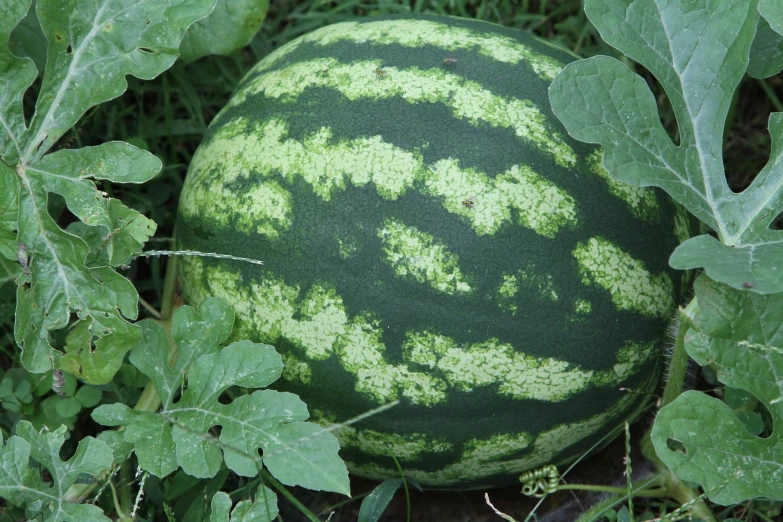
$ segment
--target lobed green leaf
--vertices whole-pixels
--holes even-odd
[[[778,500],[783,499],[783,457],[781,437],[783,420],[783,294],[763,295],[735,289],[702,276],[696,282],[695,289],[700,311],[686,337],[686,350],[699,364],[712,366],[721,382],[728,386],[749,392],[767,408],[773,418],[774,430],[768,438],[761,438],[750,432],[746,424],[754,425],[758,420],[738,417],[726,403],[698,391],[689,391],[661,410],[656,418],[652,433],[652,438],[657,454],[666,465],[681,478],[701,484],[710,499],[725,506],[761,496]]]
[[[279,511],[277,505],[276,495],[268,488],[261,485],[256,493],[256,497],[255,501],[244,500],[237,503],[231,511],[232,504],[229,495],[223,492],[216,493],[212,498],[209,522],[272,522],[277,516]]]
[[[169,339],[162,327],[151,321],[142,321],[142,341],[130,352],[130,361],[151,380],[164,406],[159,413],[135,411],[121,404],[103,405],[93,411],[92,418],[103,425],[124,426],[125,441],[133,443],[141,468],[163,478],[180,467],[191,476],[206,478],[215,476],[224,460],[229,469],[242,476],[256,476],[262,462],[271,474],[286,485],[348,493],[347,470],[337,454],[339,446],[333,435],[317,425],[304,422],[309,416],[306,406],[295,395],[268,390],[259,390],[239,397],[228,404],[222,404],[217,400],[229,387],[262,388],[274,382],[282,372],[282,360],[271,346],[244,341],[235,342],[219,351],[219,345],[231,332],[233,314],[226,303],[218,299],[210,298],[201,303],[197,311],[185,305],[175,313],[172,324],[172,335],[178,347],[178,358],[170,368],[168,362]],[[220,436],[217,440],[208,434],[214,426],[221,426]],[[262,460],[257,457],[259,448],[263,450]],[[186,386],[182,375],[187,375]]]
[[[101,509],[94,505],[68,503],[64,497],[66,492],[83,473],[95,477],[112,466],[112,451],[103,441],[90,437],[85,438],[79,442],[76,452],[68,461],[63,462],[59,455],[65,439],[66,426],[62,426],[53,432],[38,433],[28,421],[20,421],[16,428],[16,433],[4,446],[0,438],[0,496],[18,506],[24,506],[44,515],[43,522],[108,522]],[[31,458],[48,470],[53,485],[43,481],[39,472],[30,467],[29,462]]]
[[[180,52],[182,59],[188,62],[195,60],[207,55],[228,55],[246,46],[261,27],[266,16],[270,0],[218,0],[214,10],[210,15],[194,24],[189,28],[182,41]]]
[[[177,58],[179,44],[188,27],[211,12],[216,0],[138,0],[131,2],[120,0],[103,0],[86,4],[78,0],[39,0],[36,4],[36,14],[48,42],[46,66],[41,91],[29,129],[13,137],[23,145],[20,157],[23,164],[29,164],[38,159],[91,107],[119,96],[127,89],[125,75],[130,74],[142,79],[151,79],[170,67]]]
[[[749,51],[758,23],[758,0],[677,0],[666,2],[655,0],[587,0],[585,11],[605,41],[647,68],[660,81],[671,102],[678,124],[680,144],[675,145],[660,124],[655,100],[645,81],[621,62],[607,57],[596,57],[568,64],[550,87],[551,105],[572,136],[582,141],[601,144],[605,150],[605,165],[614,178],[637,185],[661,187],[717,233],[720,243],[701,235],[680,245],[669,262],[678,269],[704,268],[712,277],[738,289],[750,287],[757,293],[783,292],[783,273],[776,264],[783,252],[783,232],[770,230],[771,223],[783,210],[783,166],[780,143],[783,138],[783,124],[779,113],[769,118],[774,147],[769,163],[745,191],[736,195],[727,185],[722,158],[722,135],[732,96],[747,68]],[[730,258],[720,257],[730,250],[734,251]]]
[[[9,48],[13,54],[20,57],[32,59],[38,72],[44,70],[46,65],[47,41],[44,35],[34,9],[29,9],[26,15],[13,30],[10,37]]]
[[[0,50],[0,156],[0,255],[7,259],[17,257],[28,265],[18,283],[15,337],[23,352],[21,359],[26,369],[40,374],[55,365],[91,383],[107,383],[121,364],[125,354],[140,338],[140,329],[127,321],[137,318],[137,293],[131,284],[112,269],[128,262],[155,231],[155,223],[100,191],[93,180],[142,184],[160,171],[161,163],[155,156],[126,143],[113,142],[77,150],[62,150],[44,155],[89,108],[120,95],[126,88],[126,74],[149,80],[169,67],[177,57],[177,48],[188,26],[213,10],[215,0],[103,0],[87,3],[76,0],[38,0],[32,14],[29,1],[5,3],[0,32],[3,41]],[[12,29],[24,20],[11,45],[21,54],[32,55],[36,42],[47,41],[45,68],[35,111],[28,125],[23,115],[22,98],[38,74],[32,59],[16,57],[8,48]],[[46,209],[50,194],[60,194],[79,223],[63,231]],[[78,318],[69,333],[63,355],[50,344],[50,332],[68,326],[72,316]]]

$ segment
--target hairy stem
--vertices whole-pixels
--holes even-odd
[[[673,353],[669,364],[667,380],[660,406],[663,407],[672,402],[682,393],[689,359],[688,355],[685,349],[685,336],[692,325],[687,309],[696,306],[694,299],[685,310],[680,310],[676,327],[677,331]]]

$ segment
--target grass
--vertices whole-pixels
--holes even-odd
[[[179,63],[153,81],[140,81],[129,76],[129,89],[120,97],[93,110],[59,142],[59,147],[82,147],[116,139],[128,141],[159,156],[165,167],[154,180],[140,186],[103,184],[102,189],[155,220],[160,228],[148,248],[166,249],[173,234],[178,198],[189,163],[208,123],[227,102],[235,85],[252,65],[275,48],[296,37],[324,25],[363,16],[394,13],[435,13],[480,19],[528,31],[562,44],[583,57],[599,54],[617,55],[616,51],[604,43],[582,11],[580,0],[486,0],[364,1],[283,0],[273,1],[262,30],[249,46],[235,56],[206,58],[190,64]],[[725,150],[728,179],[732,189],[743,190],[768,159],[770,142],[766,127],[769,112],[783,109],[783,78],[778,77],[762,82],[746,79],[738,93],[726,133]],[[484,492],[420,492],[410,490],[410,507],[413,521],[479,522],[501,520],[485,502]],[[356,521],[361,498],[375,486],[373,482],[356,478],[352,483],[355,498],[347,503],[344,497],[292,488],[291,492],[313,513],[332,522]],[[624,486],[625,443],[618,439],[602,452],[578,465],[567,481]],[[163,505],[170,505],[175,515],[182,516],[187,506],[178,499],[199,497],[210,488],[210,482],[179,477],[180,492],[171,491],[171,483],[150,477],[145,486],[148,506],[155,508],[155,519],[163,519]],[[146,306],[141,315],[152,316],[161,305],[166,257],[140,258],[124,273],[136,286]],[[538,520],[573,520],[598,498],[578,492],[561,492],[547,498],[537,513]],[[780,520],[782,503],[755,501],[739,506],[713,509],[721,521],[736,518],[745,522]],[[515,487],[490,491],[490,499],[497,509],[522,522],[535,504]],[[634,501],[636,520],[648,520],[674,510],[677,506],[658,500]],[[0,364],[4,369],[17,365],[17,352],[9,325],[0,327]],[[406,520],[407,502],[400,490],[384,516],[385,521]],[[647,75],[659,97],[661,121],[673,133],[676,124],[667,100],[655,82]],[[13,297],[10,285],[0,286],[0,324],[6,323]],[[302,520],[301,512],[291,503],[281,499],[281,519],[287,521]],[[95,433],[96,427],[83,415],[77,427],[78,438]],[[255,482],[229,477],[225,486],[239,490],[253,489]],[[55,201],[49,205],[63,225],[69,221],[68,213]],[[637,441],[652,419],[648,417],[635,426],[632,439]],[[632,454],[636,474],[647,473],[642,455]],[[694,385],[713,390],[714,384],[700,377]]]

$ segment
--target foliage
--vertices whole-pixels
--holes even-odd
[[[276,498],[275,494],[268,488],[262,485],[257,490],[255,503],[248,500],[239,501],[231,510],[232,505],[229,495],[223,492],[215,493],[211,501],[211,510],[209,522],[270,522],[276,518],[278,513]]]
[[[783,384],[778,376],[783,368],[783,294],[762,295],[745,291],[739,291],[701,276],[694,286],[700,311],[686,337],[686,349],[699,364],[713,366],[720,381],[727,385],[727,403],[697,391],[686,392],[659,412],[652,434],[657,453],[676,474],[686,480],[701,483],[712,501],[726,505],[757,497],[783,500],[783,487],[777,477],[783,475],[783,459],[780,454],[783,419]],[[759,400],[772,416],[775,428],[767,438],[760,438],[758,413],[752,416],[734,414],[731,406],[740,407],[747,401],[739,397],[736,389],[747,391]]]
[[[159,239],[170,237],[178,190],[192,152],[207,124],[254,61],[301,33],[351,17],[393,12],[429,12],[481,19],[536,32],[585,56],[612,55],[643,76],[653,91],[616,63],[597,77],[630,94],[616,115],[630,131],[593,129],[602,139],[619,138],[612,174],[643,184],[669,183],[676,174],[651,169],[661,157],[678,159],[686,183],[672,185],[671,192],[711,219],[718,239],[696,238],[677,251],[678,266],[703,266],[719,283],[701,277],[688,315],[694,323],[685,336],[688,353],[704,366],[696,386],[712,393],[688,392],[663,409],[655,423],[654,442],[663,461],[682,477],[702,484],[707,495],[721,504],[764,495],[780,499],[774,473],[779,473],[779,386],[769,373],[780,374],[778,323],[771,312],[779,308],[781,278],[766,254],[779,252],[779,236],[764,227],[778,209],[781,118],[772,118],[773,157],[748,192],[739,192],[759,169],[742,154],[728,149],[726,161],[741,166],[727,172],[733,191],[726,191],[720,167],[723,117],[728,111],[727,137],[765,150],[770,146],[748,116],[748,109],[783,108],[778,97],[783,63],[783,14],[778,0],[755,1],[635,1],[627,19],[607,20],[610,6],[624,10],[630,1],[586,1],[589,20],[578,1],[494,0],[338,2],[311,0],[272,3],[263,32],[242,54],[181,65],[149,82],[176,61],[181,35],[194,53],[227,52],[201,30],[224,18],[218,9],[206,20],[216,0],[138,0],[118,17],[119,0],[84,2],[74,0],[5,1],[0,9],[0,265],[0,438],[0,497],[7,499],[0,520],[125,520],[122,510],[135,504],[128,483],[145,492],[140,519],[197,519],[200,512],[209,520],[272,520],[279,514],[272,476],[236,479],[223,464],[213,479],[198,479],[183,472],[174,446],[175,473],[141,482],[133,476],[142,440],[129,444],[123,432],[110,430],[88,438],[95,426],[88,414],[97,404],[142,406],[153,385],[141,392],[148,379],[124,358],[145,332],[161,333],[156,327],[135,325],[138,294],[144,297],[142,314],[166,320],[162,273],[166,262],[133,260],[157,227]],[[296,491],[303,500],[291,515],[295,499],[283,490],[279,516],[293,520],[310,509],[339,512],[332,520],[357,520],[358,502],[331,509],[337,501]],[[720,520],[777,520],[781,515],[781,503],[755,500],[714,512]],[[671,501],[624,512],[616,495],[607,520],[645,520],[671,513]],[[172,414],[173,426],[204,455],[215,455],[201,444],[208,440],[225,455],[233,450],[203,429],[196,437]],[[688,48],[696,22],[704,20],[704,8],[716,9],[700,46]],[[662,146],[657,156],[630,156],[631,137]],[[671,40],[682,53],[649,61],[650,50]],[[52,390],[52,367],[75,372],[83,383],[66,372],[61,397]],[[217,409],[244,396],[243,387],[224,390]],[[373,497],[372,516],[379,517],[392,490],[387,484],[384,498]],[[443,509],[429,495],[413,506],[419,511]],[[234,50],[249,36],[237,31],[237,39],[220,38]],[[744,81],[735,92],[747,58],[747,73],[767,82]],[[683,147],[666,141],[655,116]],[[703,202],[708,187],[726,198]],[[764,207],[755,199],[765,188],[772,197]],[[610,105],[590,97],[588,107],[603,110]],[[698,501],[699,494],[675,499],[683,506]],[[636,61],[636,65],[600,38],[599,33]],[[651,30],[646,40],[634,32],[641,27]],[[753,223],[744,232],[734,217]],[[767,459],[754,471],[745,464]],[[712,437],[690,438],[692,430]],[[155,374],[159,385],[168,370]],[[580,88],[596,84],[581,78]]]
[[[66,427],[62,426],[52,433],[38,433],[29,422],[21,421],[16,428],[17,434],[9,439],[5,446],[0,443],[0,496],[15,505],[24,505],[33,513],[42,513],[44,522],[68,522],[76,520],[88,522],[109,521],[99,507],[87,504],[75,504],[67,502],[64,497],[64,492],[75,483],[81,474],[95,476],[112,466],[112,453],[107,444],[90,436],[81,440],[75,454],[67,461],[62,461],[59,456],[65,437]],[[46,469],[54,482],[51,486],[43,480],[40,473],[28,466],[28,461],[31,457]]]
[[[47,152],[90,107],[119,96],[126,88],[125,74],[150,79],[169,67],[177,57],[177,48],[187,26],[211,12],[210,0],[171,2],[140,1],[130,6],[118,0],[87,4],[71,1],[39,0],[35,13],[48,43],[46,61],[33,117],[26,123],[22,99],[39,74],[32,59],[15,57],[6,47],[12,29],[26,16],[30,1],[8,3],[0,27],[0,92],[4,101],[0,115],[5,132],[0,137],[0,184],[7,189],[0,192],[0,208],[4,210],[1,254],[7,259],[20,258],[24,273],[17,294],[15,337],[22,350],[22,362],[29,371],[40,373],[51,367],[53,360],[72,373],[94,383],[107,383],[120,365],[125,354],[140,338],[140,329],[127,321],[137,317],[137,290],[113,268],[127,263],[156,229],[152,221],[100,191],[93,180],[132,183],[146,182],[160,170],[161,162],[154,156],[127,143],[112,142],[94,147]],[[86,226],[99,231],[79,237],[64,231],[46,209],[50,193],[62,195],[70,212]],[[64,357],[50,345],[50,332],[69,326],[71,313],[78,317],[66,342]]]
[[[181,466],[188,475],[200,478],[214,477],[223,462],[239,476],[252,477],[258,473],[261,463],[255,456],[262,447],[264,464],[281,483],[348,494],[347,470],[337,455],[339,447],[335,437],[317,425],[304,422],[309,416],[305,405],[295,395],[268,390],[244,395],[227,404],[218,403],[218,398],[231,387],[256,388],[266,387],[281,375],[282,360],[272,347],[247,341],[235,342],[219,351],[219,345],[230,335],[234,320],[233,313],[224,301],[211,297],[200,304],[198,311],[188,306],[180,307],[174,316],[171,330],[178,349],[177,361],[169,366],[169,338],[164,328],[152,321],[141,321],[142,341],[130,352],[130,362],[149,378],[163,404],[159,412],[136,411],[120,403],[99,406],[92,413],[93,419],[106,426],[124,426],[124,439],[133,445],[141,468],[159,477],[165,477]],[[220,436],[216,441],[208,432],[216,424],[222,427]],[[184,386],[181,397],[174,401]]]
[[[688,391],[660,410],[651,433],[658,458],[681,479],[701,484],[707,496],[716,503],[727,505],[759,497],[783,499],[777,478],[783,471],[780,458],[781,386],[778,376],[783,372],[780,331],[783,314],[783,233],[771,226],[783,209],[783,113],[773,113],[768,121],[773,146],[769,162],[742,193],[734,193],[727,184],[722,157],[724,127],[734,94],[749,63],[752,75],[764,78],[780,71],[783,9],[774,1],[673,1],[663,5],[654,1],[593,0],[585,2],[585,10],[605,41],[648,69],[663,86],[676,115],[679,144],[675,144],[661,125],[654,97],[645,81],[618,60],[599,56],[568,65],[549,89],[554,111],[576,138],[605,146],[605,163],[613,177],[637,185],[661,187],[706,224],[711,232],[686,241],[671,255],[671,266],[683,269],[703,267],[706,273],[696,282],[696,295],[688,314],[693,326],[685,336],[685,348],[694,361],[712,367],[719,381],[726,385],[726,403],[699,391]],[[758,437],[764,430],[763,412],[755,406],[764,405],[775,427],[765,439]]]
[[[400,489],[405,487],[407,491],[407,485],[412,485],[421,492],[421,487],[416,480],[405,477],[406,485],[401,478],[387,479],[376,486],[362,501],[358,516],[358,522],[377,522],[383,514],[394,495]]]
[[[769,119],[773,143],[771,160],[746,190],[735,195],[727,184],[722,159],[722,136],[732,97],[747,67],[749,50],[758,24],[757,2],[704,0],[670,2],[660,11],[653,0],[636,1],[628,10],[624,0],[596,0],[586,3],[585,10],[606,41],[648,69],[662,83],[677,117],[680,145],[673,144],[657,117],[656,101],[644,80],[630,71],[623,62],[602,56],[573,62],[555,79],[550,90],[553,109],[574,137],[605,146],[605,165],[615,178],[637,185],[661,187],[714,231],[718,238],[705,234],[687,240],[672,254],[671,265],[681,269],[703,267],[710,277],[738,289],[749,288],[756,292],[769,293],[783,291],[783,274],[778,261],[783,255],[783,233],[769,227],[783,209],[783,114],[775,114]]]
[[[776,32],[764,18],[760,18],[756,35],[751,46],[747,73],[754,78],[767,78],[778,74],[783,68],[783,34]]]
[[[181,58],[186,61],[192,61],[207,55],[214,54],[227,55],[247,45],[263,23],[269,4],[269,0],[218,0],[214,10],[209,16],[195,23],[186,33],[179,50]]]

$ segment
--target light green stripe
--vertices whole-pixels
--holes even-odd
[[[555,458],[569,447],[604,429],[608,421],[628,408],[638,397],[632,393],[628,394],[606,411],[584,420],[560,425],[539,434],[534,440],[528,433],[510,434],[500,434],[487,439],[473,439],[465,444],[461,460],[436,471],[428,471],[405,467],[405,474],[429,486],[445,486],[462,483],[471,480],[478,480],[500,474],[518,474],[545,464],[552,463]],[[395,477],[398,473],[397,469],[374,464],[359,464],[347,462],[348,467],[352,472],[367,477],[380,479]],[[528,449],[526,456],[514,458],[513,456]]]
[[[256,70],[268,69],[303,44],[313,44],[321,46],[328,46],[340,42],[350,42],[362,45],[378,46],[383,45],[396,45],[412,48],[420,48],[424,46],[434,46],[444,50],[444,56],[440,57],[436,65],[446,58],[448,53],[456,53],[460,51],[473,51],[499,62],[511,64],[527,63],[540,78],[551,82],[565,66],[562,62],[532,49],[513,38],[495,33],[485,33],[477,30],[455,27],[439,22],[424,20],[386,20],[374,22],[345,22],[331,25],[311,32],[289,43],[269,55],[257,66]]]
[[[512,222],[516,210],[517,223],[545,237],[553,238],[562,227],[577,224],[576,202],[565,190],[539,175],[526,166],[513,165],[510,169],[494,177],[473,169],[461,168],[457,159],[441,159],[430,167],[430,176],[425,180],[426,193],[440,197],[448,211],[466,217],[479,235],[493,235],[506,223]],[[463,202],[469,199],[474,205],[466,206]]]
[[[312,372],[308,363],[298,358],[294,355],[289,353],[282,353],[281,355],[284,366],[282,372],[282,377],[286,380],[303,384],[308,384],[311,382]]]
[[[344,64],[330,58],[300,62],[260,75],[249,82],[231,98],[228,107],[242,104],[248,97],[261,94],[268,98],[280,99],[286,102],[295,102],[310,87],[326,87],[337,91],[350,100],[399,98],[411,104],[424,103],[439,103],[449,107],[455,117],[476,125],[485,123],[495,127],[513,129],[516,136],[552,156],[559,165],[566,167],[576,164],[576,155],[559,131],[552,129],[547,117],[531,101],[517,98],[508,99],[492,93],[484,86],[439,68],[423,70],[416,68],[399,69],[391,65],[383,67],[384,77],[379,79],[376,70],[384,64],[378,61],[367,61]]]
[[[380,324],[368,316],[348,317],[341,297],[332,289],[315,284],[300,298],[300,288],[290,286],[271,278],[251,284],[242,280],[241,274],[216,267],[205,267],[202,260],[190,256],[182,262],[183,278],[192,282],[208,280],[206,288],[192,284],[187,290],[190,301],[198,301],[208,296],[220,297],[231,304],[239,320],[234,333],[241,337],[259,336],[273,343],[284,337],[303,352],[307,359],[321,360],[336,356],[342,367],[356,378],[355,384],[357,392],[380,404],[407,397],[413,404],[430,405],[446,401],[446,383],[436,377],[424,373],[408,370],[407,365],[394,365],[387,362]]]
[[[408,332],[403,347],[405,361],[441,371],[449,385],[465,391],[471,391],[476,388],[497,385],[499,393],[518,399],[532,399],[550,402],[560,402],[590,388],[617,384],[635,372],[655,354],[655,344],[627,342],[619,351],[617,362],[612,369],[603,371],[585,370],[568,362],[552,358],[534,357],[518,351],[511,346],[496,339],[489,339],[483,342],[463,346],[446,336],[427,332]]]
[[[209,295],[222,298],[231,304],[239,320],[234,332],[241,337],[257,336],[273,344],[283,337],[304,353],[307,359],[320,360],[336,357],[343,368],[355,377],[356,391],[381,404],[405,397],[413,403],[429,406],[446,401],[449,388],[468,391],[478,387],[497,385],[500,393],[519,399],[534,399],[551,402],[564,401],[572,395],[592,387],[615,384],[632,374],[654,354],[654,345],[628,343],[621,349],[614,368],[603,371],[584,370],[566,361],[529,356],[494,338],[463,347],[447,336],[423,332],[407,332],[403,350],[403,364],[391,364],[386,359],[382,331],[385,326],[368,314],[348,317],[342,298],[335,290],[317,283],[308,289],[293,287],[271,277],[252,283],[242,280],[241,274],[217,267],[205,266],[200,258],[183,258],[183,279],[193,282],[207,280],[207,287],[186,288],[190,301],[198,301]],[[417,364],[429,367],[427,371],[419,372],[408,366]],[[301,379],[303,374],[299,372],[291,377]]]
[[[404,434],[388,433],[365,429],[361,430],[346,425],[337,427],[336,416],[326,414],[318,409],[312,412],[311,420],[330,430],[339,438],[341,448],[350,447],[355,448],[366,454],[389,456],[393,456],[403,461],[418,460],[422,455],[452,451],[453,445],[446,440],[418,433],[408,433]]]
[[[382,242],[382,250],[385,261],[394,271],[397,276],[427,284],[434,289],[450,295],[465,294],[470,292],[471,288],[460,270],[458,256],[449,251],[446,246],[435,240],[432,235],[394,220],[386,220],[377,233]]]
[[[594,237],[585,242],[579,243],[572,253],[579,265],[583,283],[600,287],[609,292],[612,300],[619,309],[636,311],[648,316],[666,318],[670,317],[674,307],[673,284],[669,276],[664,273],[653,275],[645,268],[644,263],[632,257],[616,245],[601,237]]]
[[[591,154],[586,159],[590,171],[604,179],[607,182],[609,193],[618,198],[626,202],[633,215],[641,219],[652,220],[659,217],[661,211],[655,191],[651,188],[637,186],[613,179],[604,166],[604,153],[603,149],[598,149]]]
[[[445,210],[467,221],[478,235],[493,234],[506,224],[516,223],[552,239],[562,227],[577,225],[576,201],[562,189],[525,166],[514,165],[509,170],[494,176],[472,169],[461,168],[457,159],[447,158],[426,166],[420,154],[401,149],[385,142],[380,136],[351,140],[335,141],[329,128],[323,127],[302,142],[288,138],[287,126],[277,118],[253,125],[245,118],[239,118],[225,124],[199,149],[191,165],[187,189],[183,193],[180,209],[184,216],[212,220],[225,226],[233,214],[249,224],[257,218],[259,231],[276,237],[290,226],[290,197],[279,188],[266,200],[260,190],[239,195],[227,188],[241,178],[282,176],[291,183],[300,176],[320,198],[329,201],[334,192],[344,190],[349,183],[355,186],[373,185],[380,196],[388,200],[395,200],[416,186],[425,194],[438,199]],[[251,194],[254,199],[250,211],[246,210]],[[462,203],[469,199],[475,204],[469,207]],[[227,193],[233,197],[218,197]]]
[[[515,314],[518,310],[517,303],[520,298],[526,301],[537,299],[545,299],[551,301],[557,301],[559,297],[556,291],[552,275],[540,272],[535,265],[531,265],[527,268],[503,274],[497,292],[497,304],[500,309]]]
[[[674,203],[675,208],[674,225],[674,234],[680,243],[684,242],[692,236],[690,224],[690,214],[683,206],[677,203]]]

